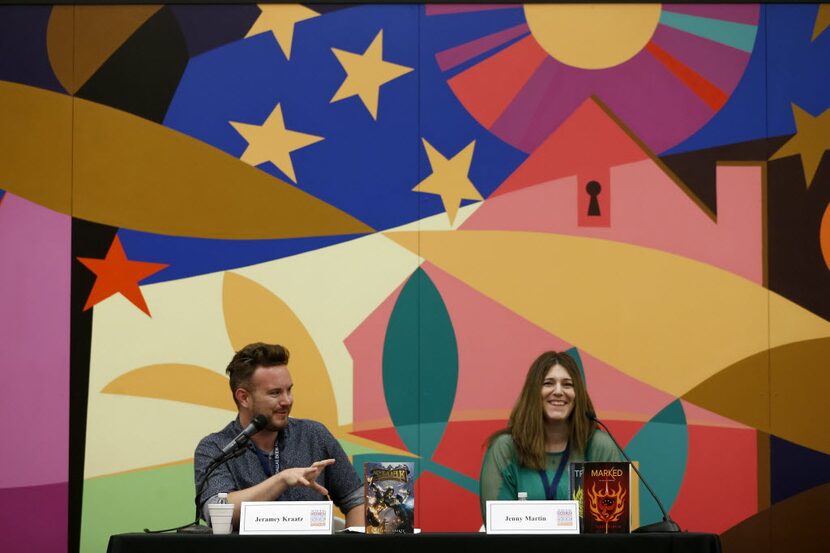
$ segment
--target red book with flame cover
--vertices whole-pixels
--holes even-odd
[[[581,494],[582,498],[582,533],[626,533],[630,532],[631,487],[629,462],[588,462],[581,464],[582,472]]]

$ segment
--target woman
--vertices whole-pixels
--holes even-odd
[[[569,354],[550,351],[539,356],[530,367],[521,393],[511,413],[507,428],[496,433],[490,439],[482,466],[480,481],[480,497],[482,514],[485,519],[486,500],[516,500],[518,492],[526,492],[530,500],[569,499],[569,464],[573,462],[596,461],[622,461],[622,456],[606,433],[602,432],[585,414],[594,410],[581,373],[574,359]]]

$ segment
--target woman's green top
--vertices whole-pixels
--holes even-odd
[[[485,521],[486,500],[516,500],[518,492],[527,492],[528,500],[543,500],[547,498],[539,471],[519,464],[511,434],[503,434],[494,441],[485,454],[480,477],[480,499],[482,516]],[[570,477],[570,464],[574,462],[597,462],[624,461],[623,457],[609,436],[603,431],[595,430],[589,440],[587,452],[571,451],[561,479],[556,490],[555,499],[560,500],[569,499]],[[546,454],[546,470],[548,481],[552,481],[563,456],[563,452]]]

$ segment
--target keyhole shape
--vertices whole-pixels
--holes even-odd
[[[601,193],[602,187],[598,181],[591,181],[586,184],[586,191],[591,197],[587,214],[589,216],[602,216],[598,199],[598,195]]]

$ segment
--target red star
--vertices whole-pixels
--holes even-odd
[[[121,294],[150,317],[150,313],[139,286],[140,281],[169,266],[165,264],[128,260],[118,236],[116,235],[104,259],[76,258],[97,276],[84,308],[84,312],[102,301],[117,293]]]

